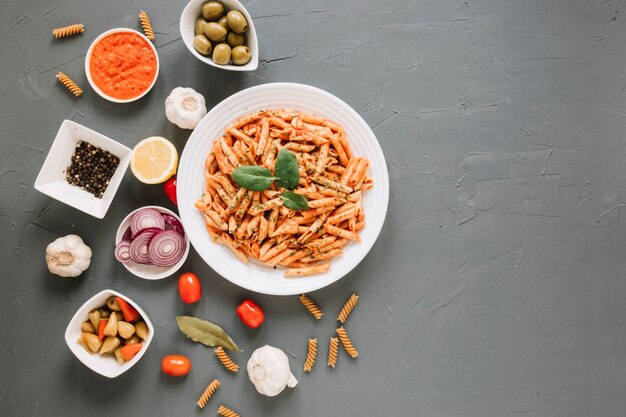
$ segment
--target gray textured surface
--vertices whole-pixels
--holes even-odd
[[[212,415],[220,402],[231,406],[245,416],[507,416],[626,416],[626,279],[626,223],[620,219],[626,204],[626,101],[624,1],[556,0],[424,0],[364,1],[360,2],[251,0],[247,3],[259,33],[262,62],[254,74],[236,74],[215,70],[195,60],[184,47],[178,33],[178,17],[185,2],[5,0],[0,6],[2,64],[0,68],[0,185],[1,253],[0,416],[197,415],[194,402],[210,378],[220,377],[224,385],[204,415]],[[244,87],[273,81],[305,82],[326,89],[350,103],[374,129],[385,151],[391,178],[390,208],[385,228],[372,252],[357,269],[336,285],[313,294],[328,315],[317,324],[303,311],[296,297],[280,298],[252,295],[220,279],[192,252],[185,268],[200,274],[206,291],[199,305],[187,308],[178,299],[175,278],[152,283],[135,278],[112,259],[113,231],[127,212],[145,203],[170,206],[159,187],[142,186],[128,173],[107,217],[101,222],[39,194],[31,187],[59,125],[67,117],[130,145],[151,134],[169,136],[181,151],[188,135],[166,122],[162,101],[173,87],[180,85],[198,88],[212,105]],[[116,288],[142,304],[157,327],[156,339],[138,366],[114,381],[97,376],[80,364],[64,345],[63,332],[70,317],[85,299],[104,288]],[[148,96],[134,105],[112,105],[100,99],[87,87],[82,65],[87,46],[98,33],[115,26],[137,27],[136,13],[143,7],[152,16],[162,66],[158,84]],[[198,314],[222,324],[247,351],[235,357],[243,365],[254,347],[270,343],[288,350],[300,386],[273,399],[258,397],[244,374],[231,376],[218,366],[209,349],[188,342],[178,332],[173,318],[180,313]],[[363,298],[348,327],[362,356],[353,362],[343,354],[335,371],[319,365],[310,376],[301,372],[307,337],[318,336],[324,355],[337,309],[353,289]],[[81,279],[67,280],[48,275],[42,256],[47,242],[67,233],[81,234],[94,250],[93,265]],[[267,322],[258,332],[244,329],[234,314],[234,306],[250,295],[266,308]],[[195,364],[191,375],[180,380],[160,374],[160,358],[167,353],[187,354]],[[56,70],[65,71],[86,87],[85,96],[75,100],[54,81]],[[77,21],[85,22],[88,31],[72,40],[52,41],[51,28]]]

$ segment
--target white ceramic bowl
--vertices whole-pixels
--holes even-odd
[[[154,336],[154,328],[152,323],[146,313],[133,301],[127,297],[115,291],[106,289],[100,292],[88,300],[82,305],[71,319],[65,332],[65,341],[72,352],[82,363],[95,372],[109,378],[114,378],[124,373],[134,366],[141,358],[147,350]],[[88,320],[88,315],[91,310],[102,307],[110,296],[116,296],[122,298],[138,311],[141,317],[146,324],[149,332],[147,340],[143,341],[143,348],[130,360],[121,365],[114,356],[108,355],[91,354],[82,346],[77,342],[81,335],[81,323]]]
[[[34,184],[35,189],[70,206],[100,219],[105,216],[129,165],[132,153],[131,149],[103,135],[70,120],[65,120],[61,125],[47,156]],[[80,139],[111,153],[119,158],[120,162],[102,198],[98,198],[88,192],[68,183],[65,172],[71,163],[71,156],[74,152],[76,144]]]
[[[153,43],[143,34],[135,30],[127,28],[115,28],[107,31],[98,36],[91,44],[87,52],[85,59],[85,72],[90,85],[96,93],[107,100],[116,103],[129,103],[138,100],[147,94],[153,87],[158,77],[160,64],[159,63],[159,59],[157,51]],[[141,94],[135,97],[128,99],[118,99],[105,94],[94,82],[91,76],[90,69],[90,61],[94,47],[102,39],[114,33],[133,33],[138,35],[146,41],[154,53],[156,60],[156,72],[153,80],[148,89],[147,89]]]
[[[220,103],[209,112],[192,133],[182,154],[177,175],[177,188],[178,208],[185,228],[192,244],[201,257],[218,273],[233,283],[253,291],[275,295],[289,295],[313,291],[333,283],[351,271],[367,254],[376,240],[382,228],[386,214],[389,195],[388,173],[383,153],[375,136],[364,120],[349,106],[338,98],[327,92],[307,85],[287,83],[274,83],[249,88],[233,95]],[[224,129],[239,117],[262,109],[294,109],[323,116],[342,125],[355,155],[367,157],[370,162],[369,175],[374,179],[374,188],[364,193],[363,202],[367,225],[360,233],[361,242],[346,245],[343,255],[335,258],[329,271],[323,274],[298,278],[284,278],[284,268],[276,269],[251,261],[247,265],[238,260],[228,248],[212,241],[207,232],[202,214],[193,206],[204,190],[204,161],[212,146],[213,140],[223,134]]]
[[[252,18],[244,6],[237,0],[218,0],[224,5],[226,12],[233,10],[237,10],[241,12],[247,20],[248,24],[248,29],[245,33],[246,37],[246,45],[250,49],[252,56],[250,62],[244,65],[218,65],[208,56],[204,56],[198,53],[193,46],[193,40],[195,36],[195,23],[202,15],[201,13],[202,5],[210,0],[191,0],[183,10],[180,20],[180,30],[181,36],[186,47],[196,58],[205,63],[217,68],[233,71],[253,71],[257,69],[259,60],[259,55],[257,35]]]
[[[189,234],[185,230],[185,238],[186,246],[184,255],[176,264],[170,267],[161,267],[153,265],[142,264],[138,264],[132,261],[122,264],[125,268],[133,274],[141,278],[149,280],[156,280],[165,278],[175,273],[184,263],[188,256],[190,248]],[[179,216],[170,210],[159,206],[144,206],[133,211],[123,220],[117,230],[115,244],[117,245],[122,239],[124,233],[130,225],[132,216],[140,210],[148,208],[154,209],[161,213],[172,215],[177,219],[182,222]]]

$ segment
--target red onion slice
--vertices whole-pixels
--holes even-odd
[[[165,229],[168,230],[173,230],[175,231],[184,237],[185,233],[184,234],[184,229],[182,223],[175,217],[169,214],[163,213],[162,216],[165,222]]]
[[[186,246],[185,239],[177,232],[173,230],[164,230],[153,235],[148,245],[148,256],[150,263],[156,266],[167,267],[174,265],[181,259],[185,252]]]
[[[118,243],[115,249],[114,253],[115,257],[119,262],[123,263],[127,263],[131,261],[130,250],[130,241],[123,240]]]
[[[130,243],[132,240],[132,235],[131,227],[129,226],[124,233],[122,239],[120,240]]]
[[[165,221],[159,212],[153,209],[148,208],[140,210],[132,216],[131,221],[131,228],[133,236],[143,229],[152,228],[164,229],[165,225]]]
[[[151,263],[148,255],[149,249],[149,243],[152,237],[163,230],[156,228],[146,228],[139,231],[134,237],[129,247],[131,260],[137,263],[146,264]]]

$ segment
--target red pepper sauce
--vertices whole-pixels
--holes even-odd
[[[100,40],[93,49],[90,61],[89,68],[92,80],[100,89],[103,93],[111,97],[122,100],[134,98],[144,93],[150,86],[156,76],[157,64],[155,53],[147,42],[137,34],[128,32],[110,34]]]

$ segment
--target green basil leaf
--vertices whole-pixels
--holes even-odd
[[[298,185],[299,181],[299,168],[297,159],[295,154],[286,148],[284,148],[279,151],[275,165],[275,174],[279,179],[275,181],[278,186],[291,190],[295,189]]]
[[[211,347],[220,346],[224,348],[239,351],[241,351],[234,342],[222,328],[208,321],[192,316],[178,316],[176,318],[178,326],[183,334],[192,340]]]
[[[308,201],[304,196],[297,194],[291,191],[287,191],[280,195],[283,202],[284,206],[292,210],[309,210]]]
[[[262,191],[268,189],[271,185],[273,180],[278,179],[273,176],[270,170],[264,167],[258,166],[244,166],[242,165],[235,169],[233,173],[233,179],[237,184],[246,189],[254,191]]]

